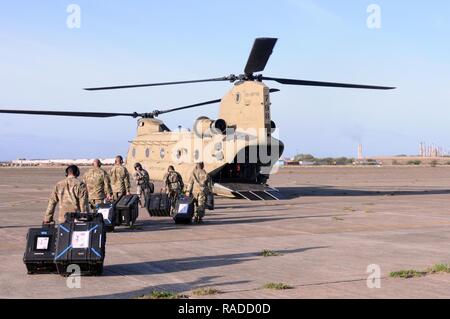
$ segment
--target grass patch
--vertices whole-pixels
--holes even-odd
[[[187,296],[178,294],[176,293],[165,291],[159,291],[155,290],[148,294],[136,297],[136,299],[182,299],[187,298]]]
[[[221,291],[217,289],[213,288],[199,288],[192,291],[193,295],[200,296],[214,295],[222,293],[221,292]]]
[[[430,274],[443,273],[450,273],[450,265],[446,264],[437,264],[432,267],[431,267],[426,271]]]
[[[392,272],[390,273],[390,277],[395,278],[404,278],[404,279],[421,277],[425,276],[427,274],[426,272],[414,270],[410,269],[411,270],[403,270]]]
[[[293,287],[283,283],[277,283],[269,282],[271,283],[267,283],[262,287],[266,289],[281,290],[292,289]]]
[[[275,251],[265,249],[261,252],[261,256],[265,257],[278,256],[283,255]]]
[[[390,277],[395,278],[404,278],[406,279],[411,278],[422,277],[430,274],[445,273],[450,273],[450,265],[448,264],[435,264],[435,265],[423,271],[411,270],[404,270],[393,272],[390,273]]]

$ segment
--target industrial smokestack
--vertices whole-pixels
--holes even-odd
[[[363,151],[362,144],[359,144],[358,147],[358,153],[357,158],[359,161],[363,160]]]

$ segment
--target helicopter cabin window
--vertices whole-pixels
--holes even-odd
[[[148,148],[146,148],[145,152],[145,156],[148,158],[150,155],[150,149]]]
[[[161,148],[160,153],[160,158],[163,159],[165,155],[165,151],[164,148]]]

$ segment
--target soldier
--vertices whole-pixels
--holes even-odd
[[[110,200],[113,196],[109,177],[107,173],[101,168],[102,162],[98,159],[93,160],[93,168],[89,169],[83,176],[83,180],[87,187],[90,207],[95,210],[96,205],[103,203],[104,199]]]
[[[195,207],[195,222],[201,223],[203,218],[205,214],[205,207],[206,197],[208,192],[212,191],[212,185],[211,179],[208,173],[204,169],[204,165],[202,161],[196,165],[196,167],[191,174],[188,185],[187,191],[191,197],[193,196]]]
[[[154,187],[152,182],[151,184],[150,178],[148,172],[144,169],[140,163],[135,163],[134,168],[135,168],[135,172],[133,176],[136,182],[137,188],[137,193],[138,193],[141,206],[141,208],[146,207],[149,199],[149,195],[154,192]],[[143,204],[141,200],[142,198],[142,194],[144,199],[144,203]]]
[[[76,165],[71,165],[66,168],[66,178],[63,180],[57,183],[50,197],[44,219],[44,223],[48,224],[54,221],[54,214],[57,203],[59,203],[59,212],[58,223],[65,223],[65,214],[69,212],[87,212],[89,209],[87,188],[85,184],[77,179],[80,175],[80,171]]]
[[[109,172],[111,183],[113,193],[113,197],[114,201],[119,200],[122,196],[130,194],[130,180],[128,171],[123,165],[123,160],[122,156],[118,155],[115,159],[115,165],[111,168]]]
[[[170,200],[171,206],[171,214],[173,214],[175,208],[176,202],[177,199],[184,188],[184,184],[181,175],[177,172],[175,170],[173,166],[172,165],[168,167],[168,171],[163,178],[163,182],[165,187],[166,194],[167,193]]]

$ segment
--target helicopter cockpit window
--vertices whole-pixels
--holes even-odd
[[[146,148],[145,152],[145,156],[148,158],[150,155],[150,149],[148,148]]]
[[[163,159],[165,155],[165,151],[164,148],[161,148],[160,153],[160,158]]]

